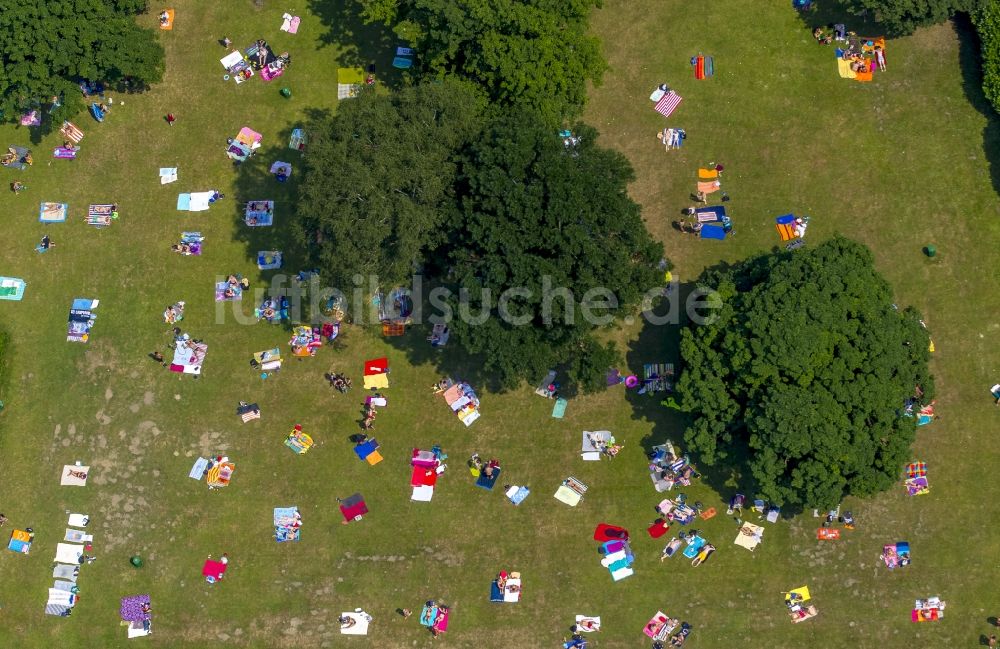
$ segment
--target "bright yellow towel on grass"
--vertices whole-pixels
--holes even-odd
[[[857,73],[850,68],[851,62],[842,58],[837,58],[839,75],[843,78],[853,79],[857,77]]]

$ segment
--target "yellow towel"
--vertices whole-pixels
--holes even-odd
[[[851,62],[842,58],[837,58],[839,75],[843,78],[847,78],[852,79],[856,78],[857,74],[850,66]]]
[[[698,173],[699,179],[704,180],[710,180],[718,178],[718,171],[714,169],[699,168]]]

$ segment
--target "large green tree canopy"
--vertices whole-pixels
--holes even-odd
[[[684,438],[705,464],[745,459],[762,495],[777,503],[817,507],[834,506],[847,494],[862,496],[887,488],[898,476],[914,436],[914,419],[899,416],[904,402],[920,386],[928,399],[934,390],[927,368],[929,338],[915,310],[896,310],[889,285],[874,269],[871,253],[863,245],[837,237],[811,249],[757,257],[735,266],[706,271],[699,284],[718,293],[717,318],[709,324],[691,324],[682,331],[681,350],[684,369],[677,386],[682,408],[695,417]]]
[[[130,77],[134,89],[162,80],[164,52],[153,31],[138,26],[132,14],[145,9],[146,0],[56,0],[45,2],[34,0],[3,0],[0,4],[0,108],[5,120],[16,119],[21,111],[44,102],[57,95],[64,96],[62,112],[69,115],[83,107],[76,84],[82,79],[115,83]]]
[[[446,223],[456,215],[454,189],[457,153],[474,137],[480,126],[483,101],[462,82],[449,80],[441,84],[424,83],[387,96],[365,91],[359,97],[343,102],[335,116],[322,118],[310,126],[311,140],[295,225],[298,237],[331,282],[345,292],[356,274],[377,276],[379,280],[389,286],[407,281],[428,249],[444,240]]]
[[[526,104],[552,125],[578,114],[585,102],[587,81],[598,83],[605,68],[598,39],[588,34],[588,17],[599,0],[425,0],[359,0],[367,20],[387,23],[417,50],[418,67],[434,75],[455,75],[471,80],[485,89],[493,100],[506,105],[517,103]]]
[[[603,303],[607,295],[614,295],[611,308],[592,311],[593,315],[611,317],[637,305],[647,289],[655,286],[660,278],[655,266],[662,256],[662,246],[652,240],[641,219],[639,206],[628,197],[626,187],[634,173],[622,154],[596,146],[596,131],[578,124],[579,145],[568,149],[550,128],[529,112],[512,111],[492,122],[464,157],[458,184],[461,214],[447,244],[447,256],[452,267],[452,280],[466,295],[473,314],[488,312],[491,316],[480,324],[458,317],[451,325],[457,341],[471,353],[484,353],[487,369],[495,371],[506,386],[523,379],[536,380],[551,365],[597,349],[588,339],[595,327],[581,310],[581,302],[591,298]],[[526,289],[509,301],[507,309],[521,324],[508,322],[501,316],[499,294],[512,288]],[[545,298],[547,288],[570,290],[573,300]],[[459,296],[452,296],[451,304],[457,311]],[[546,316],[546,303],[551,305],[550,315]]]
[[[882,25],[888,35],[897,36],[909,34],[919,27],[943,22],[959,11],[970,11],[983,0],[840,0],[847,8],[856,12],[866,12]]]

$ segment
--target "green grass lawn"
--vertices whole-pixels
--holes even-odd
[[[652,397],[625,398],[617,391],[573,400],[562,422],[528,387],[506,394],[481,393],[483,418],[467,430],[428,388],[443,372],[476,377],[475,365],[452,348],[440,355],[426,345],[422,328],[390,342],[368,329],[346,326],[338,343],[262,382],[248,364],[251,352],[288,343],[284,326],[239,324],[211,300],[214,277],[237,271],[266,286],[253,261],[256,249],[284,248],[291,273],[300,268],[286,231],[300,166],[285,187],[265,173],[273,160],[300,161],[287,147],[288,132],[314,111],[335,110],[337,65],[375,62],[385,73],[394,41],[379,30],[359,27],[339,3],[296,0],[258,10],[248,0],[177,1],[176,29],[162,34],[168,57],[166,81],[143,96],[126,96],[102,125],[82,116],[83,152],[75,163],[48,158],[58,135],[33,144],[37,163],[26,174],[2,173],[30,186],[22,195],[3,194],[6,238],[0,273],[29,281],[24,302],[0,302],[0,318],[14,345],[0,426],[0,507],[14,527],[34,526],[37,537],[30,557],[5,552],[0,563],[0,646],[124,647],[117,609],[120,596],[148,592],[153,598],[154,635],[136,642],[162,647],[412,647],[433,643],[414,618],[404,621],[392,612],[434,597],[453,606],[451,628],[438,645],[517,648],[558,646],[577,612],[602,615],[605,629],[593,638],[593,647],[647,647],[641,627],[659,608],[694,625],[691,648],[799,648],[818,641],[858,647],[974,647],[1000,608],[994,584],[1000,545],[991,530],[1000,496],[994,480],[996,416],[986,389],[997,380],[1000,300],[993,288],[999,263],[997,124],[979,93],[969,33],[946,24],[888,44],[889,72],[868,86],[838,78],[831,49],[819,47],[789,4],[732,0],[693,8],[676,0],[613,0],[594,16],[611,67],[585,115],[637,168],[633,195],[685,281],[713,263],[736,260],[777,244],[772,217],[792,210],[812,216],[808,240],[844,233],[868,243],[902,304],[920,307],[934,336],[940,420],[920,432],[913,455],[930,465],[931,495],[908,499],[901,487],[869,501],[848,503],[860,525],[839,542],[818,546],[809,515],[770,525],[755,555],[732,545],[737,526],[723,515],[697,525],[720,550],[699,569],[680,558],[656,562],[662,544],[643,534],[659,498],[647,479],[642,445],[683,433]],[[69,510],[90,513],[98,562],[81,570],[82,600],[69,620],[43,616],[52,558]],[[693,240],[670,226],[692,190],[696,167],[711,160],[723,163],[737,237],[723,242]],[[385,461],[372,468],[357,460],[346,437],[357,431],[362,361],[383,354],[391,359],[390,407],[377,420]],[[203,378],[196,381],[167,372],[144,357],[170,340],[159,313],[176,299],[188,302],[183,328],[210,345]],[[219,38],[244,46],[259,37],[292,54],[293,66],[279,81],[223,82]],[[626,525],[635,535],[636,576],[613,585],[590,537],[600,521]],[[409,502],[409,449],[438,443],[451,457],[432,504]],[[611,333],[623,342],[630,370],[654,360],[676,360],[676,330],[635,325]],[[519,508],[474,486],[462,464],[473,450],[503,461],[502,482],[529,485],[534,493]],[[686,147],[666,154],[653,136],[663,123],[646,97],[662,81],[685,97],[671,122],[688,130]],[[214,492],[186,477],[196,456],[225,453],[238,465],[230,488]],[[66,313],[74,297],[100,297],[97,323],[87,346],[64,342]],[[581,430],[612,429],[626,448],[614,462],[583,463],[577,452]],[[225,142],[246,124],[265,135],[261,154],[236,171],[224,154]],[[488,603],[489,582],[499,568],[523,572],[525,598],[516,606]],[[820,616],[800,626],[788,623],[780,592],[808,583]],[[685,493],[722,510],[739,477],[716,470]],[[299,544],[274,543],[270,510],[297,504],[305,520]],[[255,197],[277,200],[276,227],[249,232],[241,223],[241,202]],[[908,621],[913,599],[938,594],[950,604],[944,621],[921,626]],[[216,188],[228,196],[206,213],[176,213],[176,193]],[[359,606],[376,616],[369,638],[341,638],[335,617]],[[580,508],[570,509],[550,498],[561,479],[572,473],[591,487]],[[910,541],[915,565],[890,573],[877,560],[883,542]],[[342,527],[335,499],[357,491],[364,495],[372,512],[360,523]],[[107,230],[95,230],[82,223],[87,204],[117,201],[122,218]],[[202,257],[180,257],[168,251],[183,230],[200,230],[207,236]],[[59,488],[59,467],[78,459],[93,467],[85,489]],[[224,552],[232,559],[225,582],[210,587],[199,575],[204,558]],[[311,453],[296,457],[281,442],[297,422],[320,443]],[[70,203],[70,222],[45,227],[36,220],[43,199]],[[716,77],[696,82],[687,60],[699,51],[716,57]],[[334,396],[321,377],[333,369],[355,377],[355,392]],[[238,400],[258,401],[264,417],[243,426],[233,412]],[[303,17],[297,36],[278,31],[284,10]],[[29,143],[26,130],[2,127],[0,144]],[[157,168],[179,166],[179,182],[160,187]],[[40,257],[31,248],[46,231],[58,246]],[[940,251],[932,261],[920,253],[929,242]],[[141,571],[128,566],[133,553],[146,559]]]

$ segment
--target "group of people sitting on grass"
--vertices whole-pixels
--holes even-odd
[[[250,282],[247,278],[232,274],[230,274],[227,279],[227,285],[224,291],[225,298],[232,298],[237,296],[237,289],[244,291],[249,290],[250,286]]]
[[[374,430],[374,421],[377,414],[377,411],[373,404],[369,401],[365,406],[364,415],[362,422],[362,428],[365,430]],[[375,393],[372,398],[381,398],[382,395]],[[350,387],[350,379],[345,379],[347,383],[347,387]]]
[[[352,386],[352,382],[350,378],[343,374],[339,373],[326,373],[324,376],[329,383],[331,387],[335,388],[339,393],[346,394]]]
[[[185,305],[185,301],[179,301],[173,305],[166,307],[166,308],[163,314],[164,322],[168,324],[173,324],[183,319]]]

